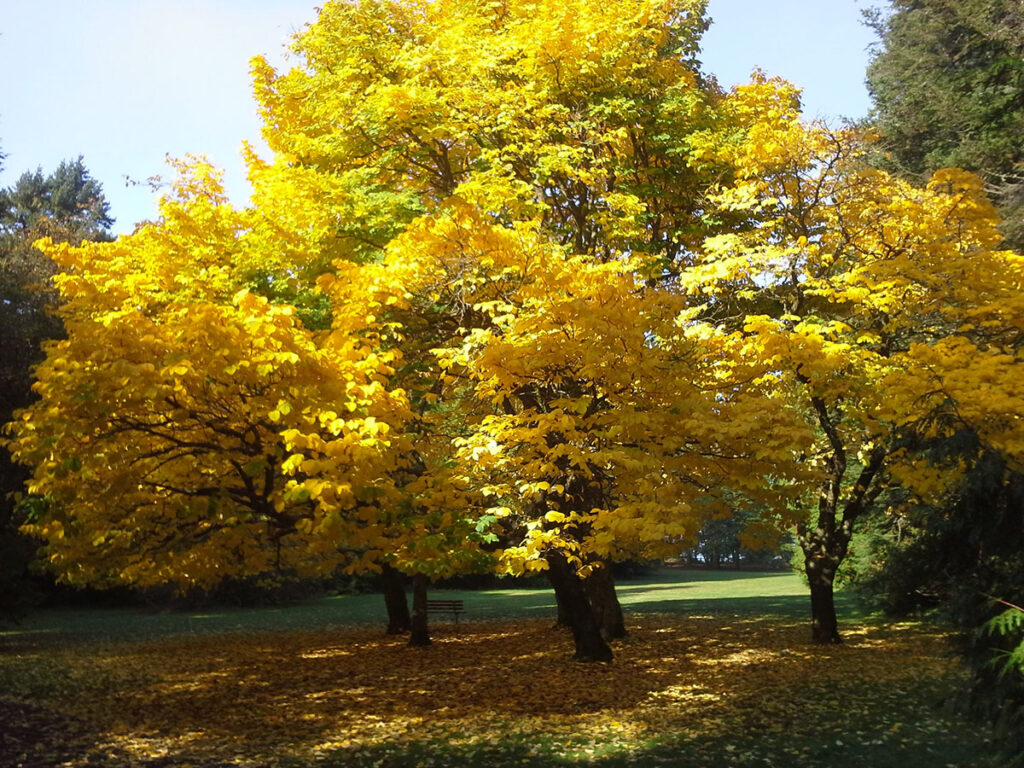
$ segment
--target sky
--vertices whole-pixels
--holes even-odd
[[[23,172],[40,168],[48,174],[63,160],[82,156],[92,176],[102,184],[118,233],[130,232],[136,222],[156,216],[156,196],[145,182],[150,177],[169,174],[164,158],[203,154],[224,169],[228,195],[237,204],[246,202],[248,191],[240,150],[244,139],[266,152],[249,80],[249,60],[263,53],[275,67],[287,67],[286,42],[317,16],[313,0],[4,0],[0,25],[0,118],[0,152],[6,154],[0,187],[12,185]],[[803,86],[806,115],[830,119],[863,117],[870,105],[863,79],[873,35],[861,22],[861,10],[872,4],[870,0],[710,0],[709,12],[714,21],[703,43],[703,67],[727,87],[747,80],[755,67]]]

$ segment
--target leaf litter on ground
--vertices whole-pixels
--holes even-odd
[[[633,765],[639,760],[653,765],[880,766],[985,765],[985,735],[950,717],[942,705],[962,675],[942,632],[926,624],[863,624],[850,629],[843,646],[823,647],[808,644],[803,624],[767,619],[647,615],[633,618],[630,637],[618,643],[612,664],[579,664],[568,659],[568,636],[545,620],[486,621],[438,625],[432,646],[420,650],[377,629],[239,633],[118,643],[54,644],[41,640],[0,651],[0,701],[6,714],[0,764],[23,768],[110,766],[370,766]]]

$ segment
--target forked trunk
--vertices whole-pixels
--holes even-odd
[[[412,623],[409,645],[414,646],[429,646],[431,642],[429,635],[427,617],[427,593],[429,582],[428,576],[421,574],[414,574],[412,578],[413,592]]]
[[[842,421],[842,410],[839,400],[831,404],[814,393],[811,378],[797,367],[796,378],[806,386],[818,423],[828,440],[829,450],[824,452],[825,474],[819,492],[817,518],[813,523],[809,521],[797,525],[798,539],[804,555],[805,569],[811,593],[812,640],[821,644],[841,643],[834,601],[834,579],[839,566],[846,555],[856,521],[869,512],[875,500],[887,486],[882,472],[889,450],[884,444],[861,443],[859,454],[868,454],[867,462],[862,461],[853,486],[847,486],[847,457],[849,448],[839,427]]]
[[[617,597],[613,576],[609,564],[604,564],[594,569],[584,582],[587,596],[603,636],[605,640],[621,639],[627,636],[622,609]]]
[[[404,575],[385,562],[382,567],[382,586],[388,619],[387,634],[391,635],[402,634],[411,631],[412,625],[404,583]]]
[[[583,582],[561,553],[556,552],[548,556],[548,573],[559,602],[565,609],[573,635],[575,649],[574,658],[581,662],[612,661],[612,651],[602,636],[600,626],[595,617],[587,597]]]

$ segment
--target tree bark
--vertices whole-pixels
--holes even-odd
[[[404,583],[403,574],[385,562],[382,566],[382,585],[388,618],[387,635],[403,634],[412,630],[412,625]]]
[[[834,600],[834,580],[838,562],[826,557],[806,555],[805,560],[805,568],[810,588],[812,623],[812,641],[821,644],[838,644],[842,642],[838,629],[838,623]]]
[[[888,451],[879,445],[872,448],[868,462],[862,466],[854,486],[848,492],[842,508],[842,516],[838,515],[844,478],[847,464],[845,450],[823,404],[814,399],[820,414],[819,420],[832,442],[833,452],[828,460],[829,476],[821,489],[817,520],[813,528],[806,524],[798,526],[798,538],[804,554],[805,569],[811,593],[812,641],[822,644],[841,644],[834,599],[834,580],[839,567],[845,558],[856,522],[867,512],[884,487],[880,481],[881,473]]]
[[[548,575],[559,601],[565,608],[570,622],[575,648],[574,659],[584,662],[609,661],[613,658],[612,651],[602,636],[600,626],[595,617],[587,597],[583,582],[563,554],[556,552],[548,556]]]
[[[411,631],[409,645],[422,647],[431,645],[431,640],[429,636],[427,617],[427,591],[429,583],[428,577],[423,574],[416,574],[412,576],[413,594],[413,603],[411,620]]]
[[[556,626],[568,628],[571,628],[571,623],[569,610],[565,604],[561,590],[555,589],[557,609]]]
[[[596,619],[599,625],[602,636],[606,641],[627,637],[622,609],[617,597],[613,576],[609,564],[603,564],[594,569],[585,582],[586,593]]]

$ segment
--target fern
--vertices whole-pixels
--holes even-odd
[[[999,651],[994,662],[1000,666],[1000,676],[1016,672],[1024,676],[1024,608],[999,599],[998,602],[1009,607],[1005,611],[994,617],[984,625],[985,632],[990,635],[997,635],[1017,642],[1017,646],[1010,650]]]

